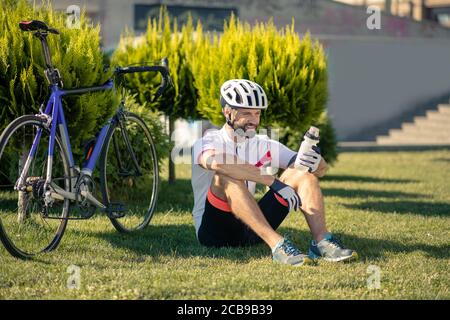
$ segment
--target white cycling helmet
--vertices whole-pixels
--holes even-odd
[[[221,101],[222,108],[226,105],[235,108],[243,108],[262,109],[266,109],[268,105],[267,97],[262,87],[254,82],[244,79],[233,79],[227,81],[222,85],[220,89],[221,97],[220,101]]]

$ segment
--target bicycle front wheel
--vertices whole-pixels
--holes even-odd
[[[114,227],[121,232],[130,232],[143,229],[149,224],[155,210],[156,205],[159,181],[158,163],[155,146],[149,130],[144,121],[138,116],[127,111],[110,129],[105,140],[100,162],[100,172],[101,186],[104,203],[108,206],[110,212],[109,216]]]
[[[45,252],[55,249],[59,243],[66,227],[69,207],[69,200],[55,201],[46,205],[44,200],[45,194],[44,186],[47,172],[50,132],[40,117],[30,115],[21,117],[12,122],[5,130],[0,137],[0,239],[10,254],[16,257],[23,259],[31,258],[38,253]],[[60,139],[56,137],[53,155],[52,170],[52,183],[65,190],[70,190],[70,176],[68,160],[61,143]],[[23,182],[22,189],[16,188],[20,175],[23,174]],[[33,157],[28,157],[33,144],[36,149]]]

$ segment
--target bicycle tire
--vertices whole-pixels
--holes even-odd
[[[54,250],[59,244],[65,231],[67,224],[67,218],[69,210],[69,199],[64,199],[62,206],[62,211],[58,218],[46,221],[45,222],[47,226],[54,225],[56,230],[50,241],[44,247],[33,252],[19,247],[17,239],[12,239],[13,233],[6,229],[12,229],[11,225],[12,221],[8,215],[8,210],[4,210],[6,205],[0,206],[0,239],[8,252],[14,257],[25,260],[30,259],[38,254]],[[9,141],[13,144],[14,142],[13,134],[17,132],[21,128],[29,125],[34,127],[43,129],[43,135],[51,132],[45,127],[43,119],[37,116],[31,115],[25,115],[14,120],[3,132],[0,137],[0,173],[4,173],[3,170],[6,170],[8,157],[6,149]],[[63,181],[66,190],[70,190],[70,174],[68,158],[66,153],[62,147],[61,139],[56,135],[55,142],[55,150],[53,163],[58,163],[55,158],[55,154],[61,155],[62,167],[64,172]],[[32,200],[27,200],[27,210]],[[20,198],[19,191],[13,191],[11,194],[17,193]],[[24,221],[27,223],[30,221],[28,216]],[[18,222],[17,223],[19,229],[21,228],[20,224],[24,222]],[[6,187],[8,193],[15,189],[11,190]],[[40,231],[37,236],[43,235]],[[40,219],[45,220],[41,214]],[[29,199],[35,199],[31,195]],[[33,240],[38,241],[35,236]],[[43,139],[41,136],[41,144]],[[35,159],[39,159],[36,155]],[[45,171],[43,167],[41,171]],[[15,180],[13,176],[11,180]],[[39,165],[37,169],[39,172]]]
[[[121,129],[119,122],[114,123],[108,131],[102,151],[100,161],[100,180],[103,199],[103,203],[108,206],[112,206],[119,201],[127,197],[135,199],[128,203],[128,208],[133,207],[134,211],[130,209],[126,212],[124,217],[118,218],[109,217],[113,225],[117,231],[125,233],[141,230],[148,226],[155,212],[158,194],[159,184],[159,175],[158,160],[154,143],[150,131],[144,121],[136,114],[129,112],[124,112],[123,117],[119,117],[125,126],[133,125],[138,131],[130,134],[133,151],[139,149],[140,153],[136,155],[140,166],[146,171],[142,176],[135,176],[131,178],[127,175],[128,184],[119,178],[120,173],[114,166],[120,166],[120,155],[125,157],[127,150],[122,136],[115,144],[123,143],[122,147],[113,145],[114,134],[118,136]],[[149,192],[150,203],[142,205],[137,205],[136,202],[141,200],[136,199],[142,192]],[[138,186],[137,178],[141,179],[140,183],[146,179],[150,179],[151,185],[147,185],[141,190],[132,190],[129,185]],[[139,145],[135,145],[140,136],[144,141]],[[115,148],[121,148],[118,155],[113,153]],[[130,165],[133,161],[128,158],[126,165]],[[146,151],[142,151],[143,144],[147,146]],[[143,211],[142,215],[136,211]],[[131,131],[129,127],[126,131]]]

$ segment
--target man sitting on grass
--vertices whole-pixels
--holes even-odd
[[[272,250],[273,260],[284,264],[295,265],[312,264],[319,258],[334,262],[354,259],[358,256],[355,251],[344,248],[341,242],[328,232],[325,221],[324,203],[318,179],[324,175],[327,169],[327,165],[316,148],[302,152],[299,156],[302,165],[309,167],[309,173],[293,168],[297,154],[282,144],[265,136],[255,134],[260,121],[261,111],[267,108],[268,102],[264,90],[256,83],[243,79],[233,79],[225,82],[220,88],[222,109],[227,123],[219,130],[210,130],[200,139],[194,143],[192,155],[192,185],[195,199],[193,213],[197,237],[202,245],[215,247],[252,245],[264,241]],[[290,211],[301,209],[310,228],[313,238],[307,255],[303,254],[291,242],[275,231]],[[268,174],[263,174],[261,168],[267,165],[286,169],[278,179]],[[271,189],[257,202],[254,196],[256,182],[267,186]]]

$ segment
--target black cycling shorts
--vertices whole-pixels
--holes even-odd
[[[202,245],[210,247],[237,246],[246,246],[261,243],[262,239],[257,235],[245,224],[232,213],[227,201],[219,198],[212,193],[209,189],[205,204],[205,209],[200,227],[198,233],[198,240]],[[287,202],[270,189],[261,199],[258,204],[261,210],[268,222],[274,230],[278,228],[289,212]]]

